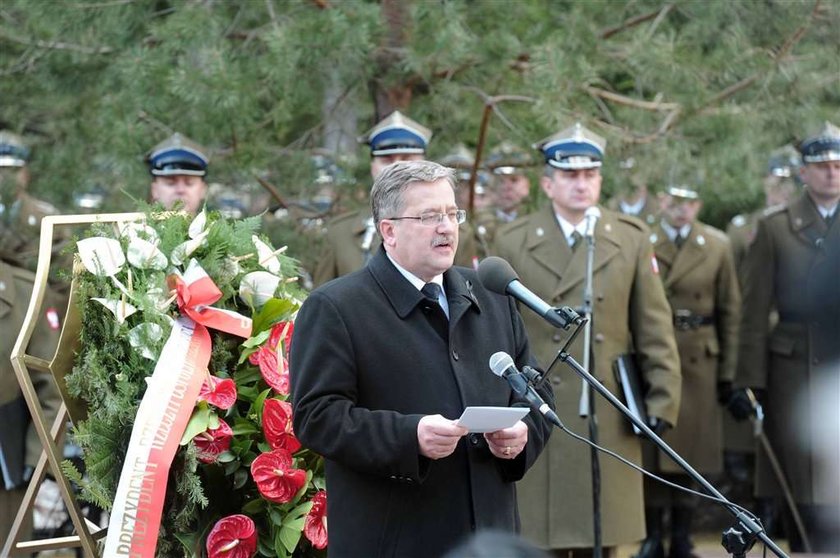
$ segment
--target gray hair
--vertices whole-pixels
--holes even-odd
[[[371,191],[371,207],[374,220],[377,225],[383,219],[398,216],[402,210],[404,202],[403,195],[410,185],[421,182],[429,183],[445,179],[455,191],[457,187],[454,169],[439,164],[431,161],[400,161],[385,167],[375,179]]]

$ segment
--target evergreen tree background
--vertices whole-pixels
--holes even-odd
[[[270,182],[288,199],[312,194],[310,149],[329,149],[358,177],[356,189],[368,189],[367,153],[354,138],[396,107],[435,130],[429,157],[438,159],[459,141],[476,148],[484,103],[498,95],[487,133],[488,147],[506,138],[524,147],[578,120],[608,139],[604,194],[611,194],[630,180],[617,163],[630,156],[653,190],[674,181],[696,185],[706,194],[705,220],[722,227],[733,214],[761,205],[760,182],[770,150],[798,139],[825,120],[840,121],[840,3],[822,0],[679,0],[675,1],[469,0],[65,0],[4,0],[0,8],[0,126],[23,134],[32,146],[32,191],[71,212],[73,195],[98,184],[110,191],[106,210],[131,210],[146,195],[149,179],[143,158],[150,147],[176,130],[211,148],[211,180],[248,192],[262,192],[257,179]]]

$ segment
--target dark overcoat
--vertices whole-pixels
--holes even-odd
[[[733,382],[735,375],[741,307],[741,297],[729,241],[722,232],[696,221],[680,250],[672,242],[659,224],[653,230],[652,239],[668,301],[676,315],[689,313],[693,316],[713,318],[711,323],[689,328],[676,327],[675,334],[681,362],[682,394],[677,426],[663,435],[664,440],[700,473],[720,473],[723,468],[723,409],[717,399],[717,382]],[[659,453],[658,466],[660,471],[683,472],[669,457]]]
[[[679,359],[673,333],[671,311],[658,275],[648,228],[640,220],[604,209],[596,227],[593,284],[592,372],[614,394],[620,393],[611,368],[617,356],[636,351],[642,374],[650,386],[646,398],[647,413],[676,424],[680,395]],[[523,534],[542,546],[552,548],[593,547],[592,493],[589,446],[559,432],[554,435],[540,459],[519,486],[520,505],[523,521]],[[586,260],[586,245],[572,252],[550,205],[498,231],[495,245],[498,255],[509,261],[527,287],[554,306],[582,306]],[[641,475],[610,457],[600,458],[603,545],[612,546],[636,541],[645,537]],[[633,435],[630,423],[602,398],[595,395],[600,444],[637,463],[641,460],[640,439]],[[581,379],[561,363],[552,375],[558,414],[567,427],[586,438],[588,422],[578,416]],[[533,350],[542,366],[548,366],[569,335],[548,325],[541,317],[526,309],[522,314]],[[583,364],[583,335],[579,335],[571,348],[572,356]]]
[[[466,406],[510,406],[514,401],[508,384],[488,369],[489,356],[498,351],[508,352],[520,367],[532,359],[521,318],[508,298],[483,289],[472,270],[454,267],[443,274],[450,313],[447,331],[439,332],[433,325],[444,319],[403,276],[380,249],[365,268],[313,290],[297,316],[291,352],[291,379],[295,431],[303,445],[325,456],[328,499],[329,551],[331,557],[439,556],[470,532],[480,529],[517,530],[519,525],[515,484],[540,454],[550,432],[549,426],[531,413],[525,420],[530,432],[526,449],[514,461],[494,458],[481,434],[467,434],[451,456],[433,461],[419,455],[417,427],[422,416],[438,414],[451,419],[458,418]],[[546,386],[543,396],[553,405],[550,387]]]
[[[837,465],[840,460],[840,442],[831,428],[826,428],[826,417],[820,415],[824,407],[815,404],[828,396],[834,409],[840,392],[840,364],[834,357],[840,344],[840,335],[836,327],[826,327],[836,319],[837,306],[826,300],[823,306],[809,311],[806,293],[811,277],[818,277],[827,256],[824,247],[825,238],[836,234],[822,218],[807,192],[785,206],[776,208],[759,221],[756,237],[746,258],[737,382],[744,386],[767,389],[765,430],[786,475],[796,503],[840,505],[840,494],[836,491]],[[779,495],[775,477],[762,452],[758,452],[756,489],[760,496]],[[778,323],[770,328],[768,317],[774,308],[778,311]],[[840,219],[835,218],[832,229],[840,228]],[[802,398],[813,403],[797,407]],[[838,289],[837,277],[828,289]],[[821,455],[829,455],[825,462],[817,457]]]

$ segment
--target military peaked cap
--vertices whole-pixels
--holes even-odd
[[[0,131],[0,167],[24,167],[29,157],[29,150],[24,143],[21,137],[6,131]]]
[[[831,161],[840,161],[840,128],[826,121],[821,129],[801,142],[799,148],[804,163],[813,163]]]
[[[356,139],[361,143],[370,145],[372,156],[377,156],[397,154],[424,154],[432,135],[432,131],[412,120],[398,111],[395,111],[378,123],[364,135]]]
[[[585,128],[580,123],[576,124],[553,135],[537,143],[534,147],[542,151],[545,158],[546,163],[556,168],[569,170],[597,168],[601,167],[605,151],[606,142],[604,138]]]
[[[177,175],[206,176],[209,159],[205,148],[176,132],[170,137],[153,147],[146,158],[149,165],[151,174],[157,176],[172,176]]]

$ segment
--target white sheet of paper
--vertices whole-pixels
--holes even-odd
[[[470,432],[482,433],[495,431],[510,427],[528,414],[530,408],[524,407],[503,407],[481,406],[470,406],[465,409],[461,416],[456,422],[460,426],[467,428]]]

